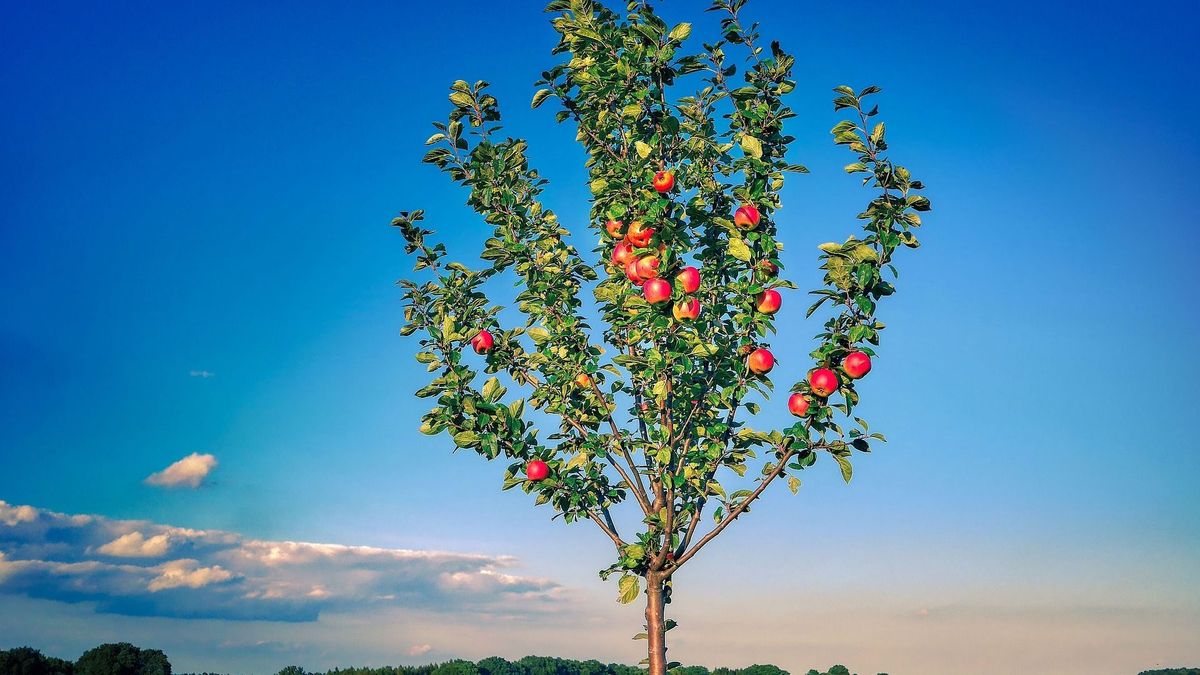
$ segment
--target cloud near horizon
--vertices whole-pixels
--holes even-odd
[[[146,521],[118,520],[92,515],[68,515],[26,506],[13,506],[0,499],[0,594],[15,594],[70,603],[93,602],[97,612],[136,616],[304,622],[317,620],[321,612],[387,606],[446,612],[468,610],[532,612],[553,608],[563,589],[552,581],[509,575],[502,570],[516,566],[512,557],[283,541],[253,540],[231,532],[178,528]]]
[[[219,463],[213,454],[193,453],[173,463],[163,470],[152,474],[145,479],[145,484],[161,487],[186,487],[194,489],[199,487],[205,479]]]

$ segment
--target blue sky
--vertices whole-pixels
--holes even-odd
[[[485,231],[448,180],[419,161],[431,121],[447,115],[446,86],[455,79],[489,79],[506,115],[506,132],[530,139],[532,160],[553,182],[546,201],[571,226],[587,219],[585,174],[573,131],[527,105],[555,39],[538,2],[455,5],[271,3],[6,6],[0,25],[0,203],[0,496],[8,512],[0,553],[31,552],[38,523],[95,513],[98,533],[152,535],[167,526],[222,534],[236,551],[246,542],[310,542],[481,557],[470,572],[490,579],[498,568],[536,589],[537,597],[473,584],[462,604],[421,601],[369,604],[357,587],[311,622],[185,618],[162,605],[139,616],[102,614],[95,598],[71,604],[44,576],[0,577],[0,635],[68,657],[105,638],[163,647],[180,669],[270,672],[291,661],[313,667],[550,652],[636,663],[637,609],[618,607],[594,571],[609,561],[608,545],[591,529],[562,527],[518,493],[497,493],[498,469],[415,432],[426,403],[411,398],[425,372],[412,358],[416,343],[399,337],[400,303],[393,282],[411,269],[389,220],[400,209],[425,208],[456,254],[470,259]],[[1197,404],[1197,188],[1189,170],[1200,158],[1194,4],[1045,3],[824,6],[757,0],[746,11],[799,57],[795,157],[814,171],[787,184],[780,224],[788,270],[803,289],[816,284],[815,244],[848,235],[867,196],[838,168],[849,160],[830,141],[832,85],[877,83],[895,157],[926,182],[934,205],[918,251],[902,258],[898,292],[880,311],[889,328],[861,408],[892,442],[857,465],[852,487],[818,464],[798,496],[776,491],[680,578],[674,659],[710,665],[773,662],[796,671],[841,660],[862,673],[1119,673],[1200,662],[1200,507],[1198,443],[1187,426]],[[778,321],[781,382],[802,374],[813,324],[803,325],[801,292],[788,294]],[[194,452],[216,460],[200,489],[151,487],[143,479]],[[707,35],[703,2],[667,2],[661,12]],[[90,528],[71,543],[72,556],[100,547]],[[785,422],[782,399],[764,407],[763,425]],[[197,552],[192,574],[224,559]],[[723,631],[719,617],[745,616],[738,630]]]

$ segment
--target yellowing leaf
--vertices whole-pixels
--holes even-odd
[[[564,468],[568,470],[586,464],[588,460],[587,455],[581,452],[574,456],[565,464]]]
[[[548,97],[552,95],[551,91],[547,89],[539,89],[533,97],[531,104],[531,108],[538,108]]]
[[[473,107],[473,99],[470,94],[460,91],[454,91],[449,96],[449,100],[457,106],[460,107]]]
[[[527,333],[535,343],[540,344],[549,340],[550,336],[549,332],[540,327],[533,327],[527,330]]]
[[[793,494],[796,494],[801,485],[801,480],[795,476],[791,476],[788,480],[788,486],[790,490]]]
[[[762,146],[760,140],[753,136],[747,135],[743,135],[740,142],[742,149],[746,155],[756,158],[761,158],[762,154]]]
[[[668,36],[671,40],[683,42],[691,33],[691,23],[680,23],[671,30]]]
[[[745,262],[749,262],[752,256],[750,249],[742,239],[730,239],[728,246],[728,253],[735,258]]]
[[[622,604],[628,604],[634,601],[639,594],[639,582],[636,576],[627,574],[621,577],[619,584],[619,594],[618,601]]]
[[[640,140],[635,142],[635,149],[638,155],[643,159],[647,157],[652,151],[652,147],[648,144]]]

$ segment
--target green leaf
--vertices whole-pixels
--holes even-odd
[[[493,403],[499,400],[503,395],[505,391],[496,377],[492,377],[483,385],[482,392],[484,398]]]
[[[639,593],[639,586],[638,577],[628,574],[621,577],[619,584],[619,594],[618,601],[622,604],[628,604],[636,600]]]
[[[840,466],[842,477],[847,484],[851,481],[853,470],[852,466],[848,458],[838,455],[833,455]]]
[[[527,330],[527,333],[534,342],[539,345],[550,340],[550,333],[543,328],[539,327],[533,327]]]
[[[652,147],[648,144],[639,140],[635,142],[635,149],[640,158],[645,159],[652,151]]]
[[[762,148],[761,141],[757,138],[750,135],[743,135],[740,142],[741,147],[746,155],[757,159],[762,157]]]
[[[578,28],[575,32],[576,35],[599,43],[603,43],[603,39],[601,35],[595,31],[585,28]]]
[[[550,89],[540,89],[533,97],[531,104],[531,108],[537,109],[552,93]]]
[[[469,448],[478,444],[479,440],[478,436],[473,431],[463,431],[453,435],[453,440],[456,446],[464,448]]]
[[[449,96],[449,100],[457,106],[461,108],[473,107],[474,101],[471,95],[465,92],[459,91],[454,91]]]
[[[743,239],[730,239],[728,245],[728,253],[733,257],[744,262],[749,262],[752,256],[751,251]]]

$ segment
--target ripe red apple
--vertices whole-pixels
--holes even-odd
[[[625,268],[625,273],[627,277],[633,284],[640,285],[646,280],[638,273],[638,264],[639,262],[637,258],[633,258],[626,263]]]
[[[774,314],[780,309],[782,300],[779,292],[773,289],[766,289],[759,294],[756,299],[756,308],[759,312],[770,315]]]
[[[630,260],[635,258],[633,250],[633,246],[629,243],[622,241],[614,246],[613,252],[611,258],[613,263],[623,268]]]
[[[633,221],[629,226],[626,237],[629,243],[636,247],[643,248],[649,246],[651,239],[655,232],[653,228],[646,227],[641,221]]]
[[[673,307],[673,314],[676,320],[683,321],[695,320],[699,315],[701,307],[699,302],[695,297],[690,297],[676,303]]]
[[[622,221],[618,220],[609,220],[606,224],[605,228],[610,237],[614,239],[621,239],[624,235],[624,225]]]
[[[774,366],[774,358],[772,353],[768,350],[764,348],[757,348],[747,358],[747,364],[750,370],[757,374],[764,374],[770,372]]]
[[[778,266],[771,262],[765,260],[760,263],[760,268],[766,277],[771,278],[775,278],[778,274],[779,270]]]
[[[700,283],[700,275],[698,269],[692,266],[689,266],[682,269],[676,276],[676,280],[680,287],[683,293],[688,294],[694,293],[699,289]]]
[[[818,396],[823,397],[827,397],[839,389],[839,381],[835,372],[827,368],[817,368],[810,372],[808,378],[811,390]]]
[[[658,278],[647,280],[643,285],[643,294],[648,303],[656,305],[669,301],[672,292],[672,288],[670,283],[664,279]]]
[[[470,342],[471,346],[477,354],[484,354],[491,350],[495,340],[488,330],[482,330],[472,338]]]
[[[675,182],[675,178],[673,172],[664,170],[656,173],[653,178],[652,184],[655,190],[662,194],[668,192],[673,189]]]
[[[658,277],[658,269],[661,263],[658,257],[653,255],[649,255],[643,257],[638,260],[636,270],[639,276],[643,279],[648,279]]]
[[[798,417],[804,416],[807,412],[810,406],[808,399],[801,393],[792,393],[788,400],[788,408],[791,413]]]
[[[842,362],[842,368],[847,375],[853,379],[858,379],[870,372],[872,365],[870,357],[865,353],[858,350],[847,355]]]
[[[525,471],[528,480],[533,481],[541,481],[548,477],[549,473],[549,468],[546,462],[539,460],[533,460],[527,463]]]
[[[575,384],[581,388],[590,388],[592,381],[591,377],[585,373],[579,373],[574,379]]]
[[[756,207],[748,204],[744,204],[735,211],[734,217],[734,221],[737,226],[746,229],[754,229],[760,223],[760,213]]]

